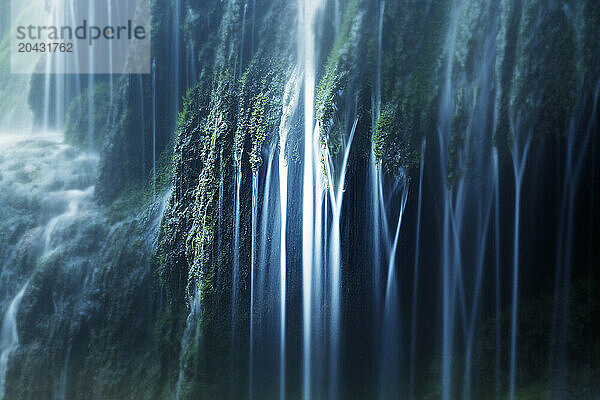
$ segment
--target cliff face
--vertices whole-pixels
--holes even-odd
[[[416,395],[420,398],[489,397],[514,385],[524,396],[538,384],[551,393],[597,392],[600,350],[596,339],[583,346],[597,324],[598,273],[590,267],[599,255],[593,244],[598,235],[597,192],[586,188],[597,183],[598,126],[600,7],[596,1],[539,2],[534,0],[325,1],[313,10],[311,2],[276,0],[157,0],[153,2],[153,74],[146,76],[97,77],[85,80],[82,93],[66,92],[66,135],[75,152],[92,148],[101,155],[88,171],[96,183],[90,214],[71,222],[55,240],[66,243],[52,252],[27,247],[27,241],[0,245],[1,255],[19,248],[19,268],[3,271],[3,281],[27,286],[17,320],[20,342],[6,374],[6,399],[172,399],[277,397],[281,389],[294,399],[307,390],[316,398],[366,398]],[[6,226],[24,226],[6,237],[33,231],[44,218],[32,212],[19,196]],[[306,282],[307,202],[313,203],[311,280]],[[306,134],[316,125],[312,166],[307,174]],[[586,374],[564,373],[568,365],[587,365]],[[31,82],[32,94],[42,90],[44,82],[36,75]],[[305,198],[307,177],[314,183],[314,198]],[[30,95],[31,108],[39,120],[41,105]],[[305,95],[314,72],[314,101]],[[94,103],[94,116],[76,105]],[[312,353],[307,359],[307,320]],[[524,311],[512,313],[517,297]],[[315,54],[307,63],[309,46]]]
[[[598,8],[593,2],[542,5],[533,1],[430,1],[426,3],[351,1],[325,4],[316,21],[316,90],[313,110],[323,155],[320,172],[327,184],[334,186],[338,178],[328,175],[327,167],[340,168],[349,136],[353,133],[345,190],[350,194],[342,212],[342,244],[344,329],[352,331],[343,345],[347,360],[362,360],[377,367],[379,356],[353,347],[361,342],[358,337],[379,341],[369,326],[373,294],[368,221],[363,208],[373,206],[367,195],[356,192],[371,189],[367,172],[374,156],[383,170],[386,189],[396,180],[414,190],[408,201],[408,226],[414,228],[417,218],[423,218],[421,237],[437,238],[441,245],[428,245],[423,268],[430,274],[425,293],[436,293],[434,288],[445,284],[434,258],[443,257],[443,217],[480,220],[494,190],[500,191],[499,216],[512,222],[497,222],[500,240],[507,244],[500,257],[507,261],[497,274],[506,277],[513,273],[510,261],[515,199],[515,181],[535,182],[536,169],[523,171],[531,145],[530,163],[545,162],[570,176],[574,172],[564,161],[565,149],[584,163],[589,162],[589,139],[595,134],[598,87],[598,59],[588,47],[599,34],[596,22]],[[243,395],[246,380],[253,304],[269,314],[278,302],[253,298],[251,276],[258,280],[261,272],[252,272],[253,261],[275,275],[277,256],[260,265],[260,242],[254,254],[252,215],[258,214],[257,227],[267,226],[267,240],[276,241],[282,227],[278,221],[270,225],[261,218],[278,218],[265,202],[275,202],[275,162],[281,152],[290,171],[288,195],[288,221],[288,313],[302,316],[300,253],[302,246],[302,166],[305,161],[303,115],[302,51],[294,46],[296,3],[260,3],[228,2],[224,8],[213,69],[188,94],[175,145],[174,193],[163,223],[159,249],[159,271],[178,314],[191,309],[183,330],[178,393],[193,398],[208,393],[231,393],[235,398]],[[430,208],[441,210],[454,198],[455,205],[438,215],[417,216],[417,188],[422,160],[429,167],[422,195]],[[466,265],[468,292],[476,290],[477,262],[458,254]],[[417,352],[424,354],[416,369],[425,372],[437,352],[418,347]],[[371,386],[378,378],[360,378],[365,365],[346,367],[344,372]],[[400,253],[413,264],[414,237],[406,236]],[[543,181],[528,195],[537,199],[537,192],[561,192],[552,182]],[[472,242],[477,234],[454,226],[456,242]],[[288,334],[294,344],[301,340],[301,322],[290,321]],[[510,306],[511,287],[508,283],[501,289],[503,313]],[[423,299],[416,312],[438,308],[437,300]],[[493,245],[483,245],[483,262],[493,264]],[[409,293],[414,272],[405,271],[400,284]],[[544,213],[525,206],[527,225]],[[537,264],[532,248],[522,251],[525,264]],[[257,180],[259,208],[253,211],[253,181]],[[559,201],[546,201],[545,210],[570,206]],[[372,393],[372,388],[357,388],[348,383],[348,392]],[[534,367],[522,377],[524,382],[541,372]],[[496,159],[497,189],[490,189],[494,165]],[[584,261],[574,268],[576,277],[586,269]],[[276,390],[276,381],[263,390],[271,396]],[[277,296],[276,284],[265,292],[265,296]],[[436,342],[434,333],[424,333],[424,341]],[[386,212],[395,213],[401,199],[397,199]],[[592,178],[586,171],[576,177],[583,182]],[[473,300],[492,308],[493,299]],[[410,307],[399,311],[407,324]],[[535,243],[547,243],[551,235],[534,239]],[[292,349],[291,364],[302,357]],[[483,287],[495,291],[492,277]],[[301,390],[292,379],[291,394]],[[537,267],[530,266],[525,276],[531,276]],[[549,230],[562,230],[557,221]],[[555,263],[552,255],[542,262]],[[592,200],[580,193],[585,204]],[[542,357],[546,347],[532,358]],[[322,307],[332,307],[326,299]]]

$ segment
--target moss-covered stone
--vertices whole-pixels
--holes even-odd
[[[112,105],[110,103],[110,88],[108,82],[102,81],[97,83],[91,88],[86,88],[83,93],[72,100],[66,118],[65,137],[68,142],[75,145],[86,148],[97,148],[102,144],[103,138],[103,133],[107,131],[110,122],[109,119],[111,112]],[[89,114],[91,109],[92,115]]]

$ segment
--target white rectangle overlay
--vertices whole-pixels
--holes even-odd
[[[11,0],[11,29],[10,34],[11,74],[30,74],[34,73],[55,74],[146,74],[151,72],[151,11],[150,0]]]

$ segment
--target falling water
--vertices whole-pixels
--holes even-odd
[[[64,110],[65,112],[63,92],[65,79],[63,74],[54,74],[53,71],[60,71],[65,65],[63,60],[52,57],[49,53],[45,55],[44,95],[42,121],[42,129],[46,131],[50,129],[60,129],[64,122]],[[64,2],[52,2],[47,17],[49,25],[64,19],[68,12]]]
[[[400,295],[398,287],[396,258],[403,218],[408,197],[409,192],[408,187],[404,182],[399,182],[401,193],[398,215],[395,232],[387,264],[388,269],[387,274],[383,314],[380,367],[380,398],[387,398],[391,396],[395,393],[399,393],[401,389],[400,376],[401,376],[400,365],[402,356],[401,353],[400,336],[402,331],[401,324],[401,320],[399,316],[400,306]]]
[[[280,221],[280,241],[279,239],[280,253],[279,261],[280,319],[279,350],[279,378],[280,400],[284,400],[286,392],[286,315],[287,285],[287,220],[288,198],[288,165],[286,159],[286,148],[288,135],[291,125],[290,121],[298,106],[302,81],[301,66],[296,66],[286,84],[283,99],[283,110],[278,132],[279,132],[279,150],[278,163],[279,185]]]
[[[279,177],[280,199],[280,293],[280,344],[279,348],[280,354],[280,368],[279,372],[280,400],[285,399],[285,382],[286,366],[285,349],[286,305],[287,265],[286,253],[287,207],[287,193],[288,169],[285,159],[285,137],[281,135],[281,142],[279,154]]]
[[[500,188],[498,164],[498,155],[497,148],[493,147],[493,165],[495,188],[494,215],[495,237],[494,235],[495,255],[495,316],[496,320],[495,325],[495,361],[494,365],[495,373],[495,385],[496,399],[500,398],[501,383],[500,374],[501,352],[501,307],[500,264]]]
[[[578,131],[582,129],[580,119],[579,110],[575,111],[569,123],[569,134],[567,138],[566,160],[563,174],[562,193],[559,200],[561,205],[558,230],[558,236],[556,254],[555,291],[554,298],[551,345],[549,363],[553,394],[557,396],[564,396],[567,388],[566,373],[569,369],[567,354],[569,315],[571,276],[571,270],[573,262],[573,238],[575,206],[575,197],[592,135],[592,129],[596,120],[596,113],[600,91],[600,83],[599,81],[594,92],[592,113],[589,121],[583,121],[585,133],[582,138],[578,138]]]
[[[218,225],[217,229],[218,237],[217,244],[218,242],[218,250],[220,254],[222,250],[223,240],[223,221],[224,217],[223,213],[224,193],[224,185],[219,185],[218,196]],[[220,150],[219,163],[219,176],[220,182],[223,182],[225,170],[225,166],[223,160],[223,146]],[[217,279],[217,283],[220,283],[221,272],[218,270]]]
[[[250,284],[250,324],[249,328],[250,332],[249,345],[249,397],[252,398],[253,390],[253,371],[254,349],[254,306],[255,287],[256,265],[256,240],[257,228],[258,206],[258,185],[259,183],[258,172],[253,172],[252,181],[252,211],[251,234],[251,251]]]
[[[109,104],[113,105],[114,97],[113,79],[114,67],[114,60],[113,62],[114,55],[113,42],[109,41],[108,47],[109,69],[108,77],[109,95]],[[113,26],[113,20],[112,3],[108,0],[107,5],[108,26]],[[106,116],[109,123],[111,122],[112,114],[113,107],[110,107],[108,115]]]
[[[420,245],[421,222],[422,202],[423,177],[425,157],[426,142],[424,138],[421,148],[421,158],[419,172],[419,180],[417,217],[417,222],[415,238],[415,248],[413,274],[411,319],[410,348],[409,392],[409,399],[414,398],[415,370],[416,349],[417,337],[416,333],[417,327],[417,311],[419,280],[419,267]]]
[[[66,400],[67,391],[68,385],[68,376],[69,362],[71,355],[72,346],[70,343],[66,351],[64,364],[61,372],[60,379],[58,383],[58,389],[54,397],[54,400]]]
[[[380,207],[383,202],[381,186],[382,179],[380,166],[375,155],[374,143],[373,139],[370,151],[369,170],[371,202],[372,209],[371,216],[373,232],[372,238],[373,260],[373,294],[374,304],[373,315],[375,316],[374,325],[374,330],[379,331],[381,327],[380,315],[383,313],[383,301],[382,297],[383,289],[381,281],[382,274],[381,265],[381,221],[384,216]],[[377,55],[375,87],[375,91],[372,110],[372,132],[376,132],[376,125],[380,118],[381,110],[381,61],[383,53],[382,45],[383,31],[383,19],[385,7],[385,1],[381,1],[378,25],[377,42]],[[377,353],[381,350],[378,342],[376,342],[373,351]]]
[[[253,272],[251,277],[250,342],[250,350],[249,397],[264,397],[264,388],[256,384],[264,376],[265,366],[263,361],[267,358],[272,361],[275,355],[271,354],[265,358],[263,354],[264,339],[268,338],[268,345],[272,344],[273,332],[269,323],[271,315],[277,315],[274,309],[278,304],[274,287],[278,282],[274,275],[278,268],[273,248],[274,223],[278,222],[274,217],[278,207],[271,207],[277,199],[271,194],[274,178],[274,169],[275,145],[271,144],[266,150],[267,154],[266,173],[264,179],[264,188],[262,202],[260,200],[259,179],[252,177],[256,196],[253,211],[257,216],[252,218],[255,225],[253,229],[254,235],[252,256],[254,260],[250,262]],[[260,176],[260,170],[253,173]],[[270,373],[274,370],[269,368]]]
[[[400,230],[408,196],[408,189],[403,187],[402,197],[401,197],[399,213],[393,242],[388,263],[388,269],[386,289],[386,309],[392,306],[392,297],[397,297],[393,294],[396,290],[394,282],[395,282],[396,268],[396,253],[399,240]]]
[[[91,241],[90,228],[97,227],[105,222],[93,201],[94,191],[94,181],[98,159],[97,155],[79,151],[65,144],[60,133],[17,136],[3,135],[0,156],[0,168],[3,172],[0,181],[3,193],[9,196],[2,199],[4,204],[10,207],[13,201],[21,202],[25,199],[35,205],[35,224],[30,231],[22,233],[24,241],[30,240],[34,245],[30,250],[25,250],[34,265],[65,250],[65,245],[79,245],[80,241]],[[4,319],[0,341],[2,352],[2,391],[4,391],[4,381],[10,355],[18,345],[17,326],[17,313],[19,304],[27,285],[25,285],[13,300]],[[55,398],[63,399],[66,392],[69,352],[66,348],[65,365],[61,374],[57,379]],[[78,274],[84,288],[94,270],[84,265],[69,273],[75,278]],[[70,266],[71,261],[66,254],[64,268]],[[23,251],[20,241],[14,251]],[[10,219],[2,222],[10,225],[16,222]],[[24,277],[31,279],[31,274]],[[70,240],[65,241],[66,234]]]
[[[67,205],[65,212],[61,213],[50,219],[50,220],[44,229],[44,252],[48,252],[52,249],[53,245],[52,241],[54,232],[57,226],[59,226],[62,222],[70,220],[77,217],[81,211],[92,198],[95,187],[91,186],[83,190],[77,189],[66,190],[58,195],[61,199],[65,201]],[[53,197],[54,193],[49,195]]]
[[[446,188],[446,182],[442,181],[441,186],[444,196],[443,239],[442,248],[442,280],[443,284],[442,297],[443,318],[442,347],[442,400],[449,400],[451,393],[452,371],[452,357],[454,342],[454,313],[456,282],[456,259],[452,259],[452,247],[457,248],[456,244],[451,246],[452,235],[451,231],[456,229],[450,226],[456,218],[450,213],[459,214],[453,209],[452,192]],[[439,145],[440,149],[440,163],[445,170],[447,163],[447,145],[449,140],[453,110],[452,90],[453,86],[452,76],[458,21],[460,13],[460,6],[453,5],[446,46],[446,64],[440,111]],[[458,194],[454,204],[461,208],[461,199]],[[456,193],[463,194],[460,186]],[[441,177],[445,178],[447,173],[442,173]],[[455,254],[455,258],[459,255]]]
[[[147,163],[146,162],[146,120],[144,98],[144,86],[143,82],[142,75],[137,75],[138,87],[139,92],[138,92],[140,116],[140,129],[139,131],[141,147],[141,159],[142,171],[145,171]],[[144,176],[145,179],[145,173]]]
[[[494,70],[496,37],[497,31],[495,23],[490,23],[487,30],[483,36],[483,59],[475,68],[473,76],[474,81],[468,84],[480,88],[480,93],[473,95],[468,111],[470,126],[465,131],[466,142],[464,149],[465,154],[474,153],[470,162],[474,170],[481,174],[482,180],[474,194],[470,196],[475,203],[465,215],[464,225],[471,225],[476,235],[472,242],[472,251],[462,249],[462,257],[468,258],[473,267],[474,279],[469,288],[471,293],[469,297],[469,290],[465,289],[465,313],[463,325],[464,344],[466,348],[465,355],[465,365],[463,389],[463,396],[466,400],[471,398],[473,371],[473,355],[479,316],[482,301],[481,295],[486,267],[486,253],[488,246],[489,228],[492,216],[492,208],[497,185],[494,160],[495,154],[493,149],[489,152],[486,139],[489,135],[489,127],[493,120],[493,113],[488,111],[493,103],[493,88],[491,76]],[[462,170],[466,170],[468,166],[467,161],[461,158]],[[487,5],[486,15],[491,15],[492,5]],[[464,231],[469,231],[467,226]]]
[[[466,336],[465,372],[464,375],[464,397],[470,400],[471,396],[472,358],[473,344],[480,301],[479,297],[483,278],[486,244],[493,200],[494,185],[494,171],[490,169],[490,176],[486,180],[490,186],[484,192],[488,198],[483,200],[483,204],[478,206],[478,225],[480,230],[477,233],[477,237],[475,244],[476,253],[474,266],[476,271],[475,282],[475,287],[473,291],[472,306],[470,318],[467,319]]]
[[[241,161],[235,161],[235,168],[236,186],[234,204],[234,227],[233,250],[232,283],[231,314],[231,344],[232,380],[233,378],[233,372],[235,367],[237,331],[239,304],[240,270],[240,198],[242,179]]]
[[[341,22],[341,17],[340,0],[334,0],[334,19],[333,23],[336,35],[339,33],[340,26]]]
[[[256,266],[261,269],[256,273],[261,277],[256,279],[259,287],[255,291],[255,298],[259,298],[263,295],[262,291],[265,284],[265,273],[270,260],[270,253],[269,255],[270,245],[271,223],[272,211],[271,204],[274,200],[271,195],[271,189],[273,173],[274,159],[276,153],[274,144],[268,148],[268,155],[264,189],[264,194],[260,216],[260,239],[258,245],[258,250]],[[257,209],[257,216],[259,214]]]
[[[4,399],[5,393],[6,374],[8,366],[9,358],[19,345],[19,340],[17,328],[17,313],[24,294],[28,285],[28,281],[17,294],[12,301],[4,316],[0,333],[0,399]]]
[[[382,312],[382,300],[381,295],[383,292],[381,282],[381,259],[380,254],[381,250],[380,225],[381,214],[380,209],[379,187],[380,179],[380,166],[377,162],[373,147],[371,147],[369,163],[370,191],[370,198],[372,207],[371,216],[373,233],[372,236],[373,260],[373,271],[372,275],[373,283],[372,287],[373,293],[373,313],[375,316],[374,327],[378,332],[380,323],[379,316]],[[376,343],[374,351],[379,352],[379,343]]]
[[[380,5],[379,19],[378,23],[377,46],[377,57],[376,80],[376,96],[375,113],[376,121],[378,121],[380,117],[381,107],[381,65],[382,55],[383,27],[383,23],[385,8],[385,0],[381,0]]]
[[[319,159],[317,155],[319,151],[318,126],[314,127],[314,107],[315,75],[316,61],[315,57],[316,37],[314,32],[316,15],[320,4],[320,0],[299,0],[300,46],[300,57],[303,66],[304,102],[304,149],[303,172],[302,247],[303,329],[303,395],[306,400],[311,399],[311,377],[312,370],[311,347],[313,297],[313,274],[315,266],[315,261],[321,258],[315,254],[315,238],[319,237],[317,233],[317,225],[321,226],[320,221],[315,219],[315,210],[316,196],[320,196],[317,186],[320,177],[316,173]]]
[[[189,350],[190,345],[193,343],[193,339],[196,332],[196,326],[201,317],[202,310],[201,305],[201,296],[200,289],[195,289],[193,300],[190,305],[190,311],[186,320],[185,329],[181,340],[182,345],[181,354],[186,354]],[[175,387],[176,388],[175,395],[175,399],[178,400],[181,398],[182,391],[185,384],[185,357],[180,357],[180,363],[178,377]]]
[[[156,198],[156,144],[157,122],[157,116],[156,93],[156,61],[157,60],[153,59],[152,64],[152,164],[152,177],[153,193],[153,197]]]
[[[88,76],[87,88],[88,94],[87,104],[88,106],[87,114],[88,116],[87,120],[88,124],[87,128],[88,130],[88,147],[92,148],[95,138],[96,133],[95,130],[95,118],[92,118],[95,112],[95,97],[93,93],[94,89],[95,81],[95,74],[91,73]],[[95,6],[90,6],[89,10],[88,21],[94,21],[95,17]],[[94,51],[90,51],[88,58],[88,65],[93,66],[94,64]],[[48,76],[47,74],[46,79],[49,79]]]
[[[48,131],[50,127],[50,96],[51,92],[50,87],[51,77],[50,72],[52,67],[51,63],[52,61],[50,56],[48,55],[45,61],[45,71],[46,73],[44,81],[44,98],[43,109],[42,126],[43,130]]]
[[[109,43],[109,55],[108,53],[109,61],[109,72],[108,76],[109,96],[109,104],[114,104],[114,94],[113,79],[114,63],[113,59],[114,55],[113,54],[114,50],[112,40]],[[108,25],[113,27],[113,19],[112,4],[109,0],[107,3],[108,11],[107,9],[108,19]],[[109,115],[107,115],[108,122],[111,122],[113,107],[109,107]]]
[[[348,161],[358,121],[358,116],[354,121],[348,141],[345,147],[344,155],[339,175],[335,181],[332,174],[333,167],[328,150],[325,155],[326,172],[329,185],[329,195],[333,216],[333,220],[331,226],[330,247],[328,248],[329,254],[329,267],[331,271],[330,288],[331,306],[329,349],[329,383],[330,387],[329,398],[334,399],[338,397],[339,361],[340,318],[341,310],[341,301],[340,297],[341,285],[341,246],[340,227],[343,198]],[[337,187],[334,186],[337,181]]]
[[[240,64],[240,68],[239,72],[240,76],[243,74],[243,70],[244,66],[243,63],[244,55],[245,33],[245,29],[247,10],[248,2],[247,4],[247,0],[244,4],[242,21],[241,34],[240,47],[239,54]]]
[[[254,52],[255,48],[255,29],[256,9],[256,0],[253,0],[252,11],[252,24],[251,31],[252,29],[251,36],[251,51]]]
[[[515,178],[515,194],[514,221],[513,264],[512,291],[511,327],[510,346],[509,394],[510,400],[513,400],[515,396],[516,372],[517,340],[518,297],[519,279],[519,255],[520,213],[522,182],[531,140],[531,136],[528,134],[522,151],[519,150],[518,137],[513,139],[512,157],[514,178]]]
[[[174,53],[171,57],[172,62],[172,66],[171,70],[173,74],[172,88],[173,92],[173,112],[172,117],[174,118],[173,127],[175,125],[179,111],[180,97],[180,65],[181,43],[181,32],[183,24],[182,17],[182,0],[175,0],[175,7],[173,15],[172,28],[172,36]]]
[[[396,4],[382,0],[355,7],[372,25],[356,26],[357,43],[367,42],[372,60],[352,72],[369,83],[364,88],[352,81],[333,95],[348,98],[348,92],[366,88],[370,104],[357,99],[353,107],[336,99],[335,129],[339,129],[341,142],[331,144],[315,117],[316,85],[327,50],[342,28],[341,17],[353,2],[338,0],[325,9],[326,0],[297,0],[298,34],[297,66],[289,69],[283,97],[281,123],[267,143],[262,150],[267,165],[252,172],[251,215],[245,216],[248,172],[240,154],[234,153],[233,193],[227,192],[229,137],[220,146],[216,253],[231,255],[231,323],[231,363],[230,385],[244,386],[248,366],[248,397],[255,398],[278,386],[280,400],[290,397],[341,399],[362,382],[347,382],[360,367],[355,365],[358,358],[375,371],[365,379],[364,392],[382,399],[401,397],[419,398],[423,385],[441,399],[474,398],[489,381],[497,398],[517,399],[521,388],[522,350],[519,301],[528,306],[518,288],[527,273],[531,225],[538,215],[530,215],[527,166],[547,155],[530,150],[537,134],[518,119],[512,122],[506,155],[502,135],[496,131],[502,91],[500,53],[507,52],[498,37],[506,17],[495,4],[471,0],[425,3],[426,11],[442,2],[452,9],[443,16],[440,49],[429,48],[430,31],[423,34],[415,27],[415,43],[419,52],[438,51],[430,80],[435,82],[428,104],[415,103],[424,110],[402,109],[410,120],[424,116],[430,107],[437,115],[422,122],[430,148],[419,132],[400,132],[395,139],[409,139],[410,165],[399,169],[400,177],[388,173],[387,164],[375,156],[375,134],[382,121],[382,105],[396,105],[389,94],[399,90],[402,106],[414,104],[408,83],[415,73],[385,83],[394,49],[384,48],[384,26],[392,26]],[[565,137],[559,137],[558,166],[557,233],[556,261],[554,303],[549,376],[559,372],[561,382],[549,382],[550,388],[567,383],[570,299],[572,266],[577,260],[578,202],[593,133],[592,122],[582,120],[591,104],[582,88]],[[41,255],[57,254],[67,229],[88,219],[102,220],[94,200],[98,156],[68,147],[61,137],[38,146],[35,156],[51,158],[51,162],[26,168],[29,180],[56,170],[52,185],[43,186],[43,216],[36,223]],[[185,68],[181,71],[179,56],[188,3],[176,0],[169,14],[171,55],[165,70],[153,59],[151,76],[138,78],[140,92],[135,94],[142,152],[149,152],[146,117],[152,117],[152,194],[157,197],[157,139],[157,128],[162,125],[160,89],[168,85],[167,108],[177,114],[180,88],[193,82],[195,58],[212,53],[194,43],[185,46]],[[239,78],[251,55],[262,52],[262,2],[235,1],[238,34],[233,35],[234,77]],[[183,331],[175,398],[184,398],[193,373],[191,368],[200,336],[201,294],[195,291]],[[54,67],[47,61],[41,96],[43,129],[63,128],[67,80],[49,73]],[[4,397],[6,372],[18,343],[16,316],[26,284],[8,306],[0,334],[0,399]],[[55,400],[64,400],[75,374],[69,375],[70,344],[64,357],[63,371],[53,387]],[[103,80],[90,75],[74,83],[88,88],[87,115],[97,112],[92,90]],[[63,184],[62,168],[81,169],[77,184]],[[86,135],[90,144],[101,134],[89,117]],[[216,286],[223,289],[230,279],[221,277],[230,270],[216,267]],[[249,325],[242,311],[246,284],[250,287]],[[367,350],[350,348],[357,334],[366,334]],[[352,257],[362,250],[368,269],[359,271]],[[292,364],[298,360],[301,395],[296,389]],[[251,219],[250,257],[244,232]],[[596,119],[599,84],[596,89],[591,119]],[[144,83],[151,83],[152,100],[145,98]],[[262,388],[267,370],[274,387]],[[512,168],[503,169],[502,159],[512,157]],[[17,179],[20,191],[36,190]],[[407,9],[407,22],[414,15],[430,15]],[[180,177],[178,201],[185,201]],[[293,263],[301,245],[301,266]],[[245,282],[245,262],[249,259],[250,274]],[[497,6],[512,11],[511,0]],[[247,354],[249,364],[236,365]],[[115,95],[109,78],[111,104]],[[2,165],[2,176],[13,173]],[[246,390],[229,389],[231,396]],[[321,12],[333,20],[320,21]],[[516,78],[511,90],[520,91]],[[369,115],[372,129],[364,126]],[[357,242],[366,248],[351,249]],[[358,332],[346,330],[359,324]]]

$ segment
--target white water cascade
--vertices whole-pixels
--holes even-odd
[[[279,344],[279,394],[280,400],[284,400],[286,395],[286,312],[287,290],[287,221],[288,199],[288,166],[286,158],[286,146],[291,123],[290,120],[298,107],[302,83],[301,76],[301,67],[296,66],[286,84],[283,99],[284,108],[279,126],[279,142],[278,171],[279,177],[280,231],[279,246],[280,250],[279,259],[279,285],[280,289],[279,294],[279,319],[280,323]]]
[[[331,314],[329,324],[329,383],[330,387],[329,398],[334,399],[338,397],[339,368],[339,360],[341,304],[341,273],[342,263],[340,226],[346,175],[349,157],[358,121],[357,117],[354,122],[346,145],[342,162],[338,177],[334,180],[333,163],[327,148],[324,155],[328,183],[328,196],[331,204],[332,216],[331,230],[328,247],[330,276],[329,282]]]
[[[72,344],[69,344],[66,351],[64,364],[60,375],[60,379],[57,385],[57,389],[54,395],[54,400],[67,400],[68,382],[69,362],[71,355],[72,348]]]
[[[521,196],[523,177],[526,165],[529,150],[531,142],[531,135],[528,134],[523,145],[518,144],[519,138],[513,138],[514,145],[511,151],[512,155],[513,169],[515,181],[515,195],[513,259],[512,296],[510,347],[509,394],[509,400],[515,399],[516,371],[517,345],[518,315],[519,274],[519,246],[521,203]],[[522,146],[522,150],[518,147]]]
[[[0,330],[0,399],[4,399],[5,393],[5,388],[6,376],[9,358],[19,345],[19,340],[17,328],[17,315],[21,301],[29,283],[26,283],[13,299],[8,308],[5,314],[2,322],[2,326]]]
[[[421,148],[421,156],[419,172],[418,198],[417,219],[417,224],[415,236],[415,249],[413,273],[411,317],[410,336],[410,348],[409,387],[409,397],[411,400],[414,396],[415,376],[416,345],[417,347],[417,333],[416,333],[418,321],[417,309],[419,288],[419,264],[421,232],[422,199],[423,185],[423,179],[426,145],[426,141],[424,138]]]
[[[315,279],[321,270],[320,240],[321,234],[321,200],[323,184],[319,169],[320,150],[319,135],[319,127],[314,118],[314,107],[316,75],[317,39],[315,29],[317,16],[323,4],[323,0],[299,0],[298,8],[299,32],[299,51],[301,63],[303,67],[304,103],[304,139],[302,221],[302,264],[303,330],[303,399],[308,400],[312,398],[311,387],[313,366],[312,361],[313,333],[313,296],[315,288],[319,286]]]
[[[62,241],[66,234],[74,234],[73,241],[86,234],[86,226],[101,221],[93,204],[93,184],[96,165],[98,160],[96,155],[89,153],[81,153],[63,143],[62,134],[55,134],[17,136],[8,134],[0,135],[0,167],[3,173],[0,179],[0,185],[3,193],[0,197],[0,202],[9,207],[17,204],[24,199],[39,205],[35,213],[39,222],[21,239],[10,253],[5,265],[10,265],[28,242],[34,244],[30,251],[32,257],[38,258],[47,257],[66,246]],[[4,378],[11,354],[19,343],[17,332],[17,311],[27,285],[24,285],[9,306],[4,318],[1,337],[2,361],[1,386],[4,391]],[[8,232],[16,227],[23,215],[15,213],[14,217],[2,221],[3,227]],[[7,267],[2,274],[9,281],[2,284],[9,287],[13,278],[6,274],[11,271]],[[92,271],[81,271],[85,276]]]
[[[253,172],[252,179],[252,192],[251,211],[252,215],[251,228],[251,238],[250,283],[250,315],[249,328],[250,332],[249,343],[249,375],[248,379],[249,383],[248,393],[250,398],[252,398],[253,390],[253,370],[254,348],[254,334],[255,282],[256,269],[257,245],[258,204],[259,176],[257,172]],[[268,161],[271,163],[272,159]]]

